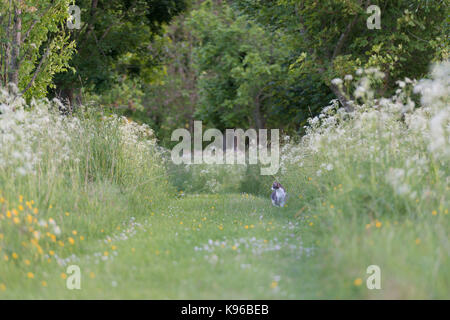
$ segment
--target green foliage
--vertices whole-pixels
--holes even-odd
[[[307,118],[316,114],[333,98],[352,99],[349,95],[339,96],[340,89],[331,84],[332,79],[350,74],[363,67],[378,67],[386,73],[386,77],[381,81],[377,95],[393,91],[395,79],[405,76],[420,77],[424,75],[431,61],[445,58],[448,51],[448,40],[441,3],[425,5],[402,2],[395,4],[378,3],[382,9],[382,30],[369,30],[366,25],[367,14],[358,1],[245,1],[199,1],[190,11],[174,20],[165,30],[164,36],[155,38],[152,48],[153,55],[162,58],[161,63],[165,68],[154,68],[153,81],[140,88],[146,94],[141,100],[144,111],[128,109],[126,114],[154,126],[158,137],[164,145],[171,146],[170,135],[175,128],[192,128],[193,119],[203,120],[207,126],[222,129],[233,127],[256,127],[280,128],[290,135],[303,134]],[[430,28],[423,29],[419,26],[430,23]]]
[[[142,105],[142,99],[144,95],[140,81],[134,78],[129,78],[123,77],[118,83],[109,90],[106,91],[101,94],[97,94],[90,92],[86,92],[86,98],[92,106],[101,106],[107,109],[114,109],[116,113],[126,115],[128,111],[142,111],[144,107]]]
[[[10,82],[15,82],[7,75],[15,73],[11,65],[16,59],[16,68],[18,72],[18,82],[16,83],[21,91],[26,91],[25,96],[29,98],[34,97],[38,98],[46,96],[48,88],[53,88],[53,79],[56,74],[70,70],[69,62],[75,50],[75,42],[71,40],[66,27],[66,23],[68,16],[68,7],[71,2],[70,0],[59,0],[55,1],[45,0],[19,0],[11,1],[3,0],[0,5],[0,16],[1,60],[0,65],[1,83],[4,87]],[[20,43],[16,45],[15,38],[19,30],[21,34]],[[19,56],[15,57],[13,53],[15,48],[18,49]],[[18,19],[21,23],[21,30],[16,29]],[[19,14],[16,8],[20,8],[21,13]]]
[[[239,15],[230,8],[224,5],[212,9],[213,3],[206,1],[199,10],[191,12],[190,25],[199,44],[195,51],[195,63],[199,78],[198,84],[200,99],[196,115],[200,118],[217,127],[223,129],[227,127],[249,127],[264,128],[270,115],[270,99],[274,96],[276,84],[284,80],[282,62],[286,57],[282,49],[279,35],[267,32],[259,25],[251,21],[244,15]]]
[[[71,39],[76,41],[78,50],[71,63],[76,71],[64,73],[56,79],[58,90],[54,93],[72,101],[74,88],[83,87],[96,94],[100,94],[109,90],[117,90],[112,87],[119,84],[124,77],[133,78],[138,78],[143,82],[152,81],[154,68],[159,65],[159,56],[154,55],[152,49],[152,42],[161,29],[166,24],[176,15],[183,11],[186,7],[186,1],[140,0],[136,1],[112,0],[83,0],[76,3],[81,8],[82,26],[80,30],[72,30]]]
[[[383,92],[392,90],[395,79],[407,76],[419,79],[427,73],[430,62],[448,58],[448,3],[444,1],[371,1],[371,5],[378,5],[381,9],[381,30],[369,30],[366,25],[367,18],[366,9],[368,4],[358,0],[344,1],[337,0],[315,1],[284,0],[268,1],[245,0],[232,2],[235,7],[258,20],[270,30],[279,30],[292,36],[294,51],[299,59],[290,70],[306,77],[318,73],[322,82],[328,86],[333,78],[343,77],[361,67],[376,67],[386,73]]]

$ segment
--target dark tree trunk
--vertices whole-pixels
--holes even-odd
[[[255,129],[257,129],[257,130],[265,128],[265,120],[262,114],[261,113],[261,100],[260,96],[257,96],[255,100],[255,106],[253,112],[254,121],[255,125]]]
[[[19,82],[19,67],[20,69],[19,61],[21,42],[22,27],[22,23],[21,0],[15,7],[14,5],[14,20],[13,18],[14,23],[13,30],[11,48],[11,57],[9,62],[8,81],[14,85],[18,86]]]

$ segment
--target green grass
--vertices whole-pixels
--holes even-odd
[[[27,274],[31,268],[12,261],[2,264],[2,275],[8,274],[6,281],[7,290],[0,292],[2,298],[49,299],[81,299],[119,298],[134,299],[236,299],[315,298],[320,291],[314,266],[315,262],[306,252],[313,246],[310,227],[306,222],[294,217],[296,211],[288,207],[281,209],[272,207],[269,200],[246,195],[230,194],[226,195],[211,195],[189,196],[140,212],[136,220],[139,224],[134,235],[130,234],[127,240],[98,241],[109,237],[105,234],[95,234],[87,237],[77,250],[79,260],[70,264],[79,264],[82,274],[82,290],[68,290],[61,274],[66,270],[53,261],[49,263],[43,262],[33,269],[34,279],[28,279]],[[108,252],[109,259],[105,261],[95,257],[95,253],[104,254]],[[109,236],[114,236],[126,229],[123,225],[120,231],[112,231]],[[205,244],[214,249],[198,251],[194,247],[204,248]],[[222,242],[218,245],[209,245],[209,240]],[[47,287],[42,287],[42,281],[46,281]]]
[[[351,118],[329,110],[325,117],[337,117],[339,121],[329,129],[327,122],[311,131],[303,141],[284,144],[279,180],[287,189],[289,196],[287,208],[276,208],[271,205],[269,187],[273,177],[260,177],[258,167],[239,168],[203,165],[185,170],[163,161],[163,151],[156,147],[151,130],[121,118],[104,116],[94,110],[67,119],[37,107],[24,114],[28,120],[24,122],[20,113],[13,111],[0,116],[1,137],[10,140],[0,150],[0,299],[305,299],[419,299],[448,299],[450,285],[449,214],[449,165],[447,140],[439,139],[441,134],[430,129],[414,131],[412,126],[392,115],[389,106],[385,109],[362,108]],[[442,118],[439,112],[448,108],[448,94],[433,105],[434,115],[429,116],[418,109],[415,115],[419,124]],[[82,269],[81,290],[67,290],[67,265],[77,265]],[[372,264],[381,268],[381,290],[370,290],[366,287],[367,269]]]
[[[55,260],[43,261],[33,266],[27,266],[19,259],[0,263],[2,281],[6,286],[6,291],[0,291],[0,297],[7,299],[233,299],[398,298],[445,298],[448,281],[445,269],[449,262],[434,249],[438,244],[432,236],[422,237],[419,245],[415,244],[414,223],[406,220],[369,229],[347,226],[354,233],[326,234],[327,218],[299,210],[304,203],[303,199],[292,199],[286,208],[274,208],[268,199],[245,194],[201,195],[189,195],[151,205],[134,206],[134,213],[123,212],[133,199],[112,193],[106,201],[114,199],[116,209],[108,215],[122,215],[122,223],[104,228],[102,232],[92,232],[88,225],[78,234],[86,234],[86,239],[75,244],[66,254],[76,253],[78,260],[68,263],[80,266],[82,275],[81,290],[68,290],[61,275],[67,268],[58,265]],[[365,285],[366,268],[372,264],[380,265],[382,272],[382,290],[368,290]],[[336,224],[344,223],[333,212],[328,203],[326,211]],[[130,216],[136,217],[136,226],[127,232]],[[124,231],[129,239],[119,240],[114,237]],[[364,283],[357,287],[353,281],[360,277]],[[208,250],[195,250],[206,245],[214,249]],[[108,251],[108,259],[104,261],[95,255],[104,256]],[[33,279],[26,277],[30,269],[34,275]],[[210,241],[219,241],[220,245],[209,245]],[[46,281],[47,287],[42,287],[42,281]]]

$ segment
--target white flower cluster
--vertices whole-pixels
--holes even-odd
[[[22,98],[10,95],[6,89],[0,89],[0,169],[7,170],[14,170],[13,174],[19,174],[21,175],[32,174],[40,167],[45,167],[51,165],[59,165],[68,160],[76,158],[69,146],[72,139],[72,133],[79,134],[82,129],[80,122],[77,118],[62,117],[50,110],[58,107],[59,102],[55,100],[51,102],[47,100],[33,100],[29,106]]]
[[[376,92],[372,87],[373,79],[378,80],[384,75],[374,70],[358,71],[362,78],[356,83],[354,95],[356,100],[351,102],[354,108],[353,112],[345,112],[335,100],[316,117],[309,119],[306,134],[299,143],[287,143],[282,149],[281,167],[284,173],[295,167],[303,167],[306,157],[312,156],[318,163],[314,165],[318,177],[339,168],[353,168],[356,163],[361,164],[366,163],[376,167],[373,173],[377,179],[382,179],[392,186],[398,194],[415,198],[425,193],[430,197],[432,193],[417,184],[428,175],[437,175],[436,179],[444,182],[448,180],[450,155],[450,62],[444,62],[434,67],[430,79],[425,79],[418,82],[408,78],[397,82],[399,88],[391,98],[375,99]],[[420,107],[416,106],[414,93],[420,95]],[[434,163],[435,167],[431,173],[430,163]],[[352,77],[346,77],[346,82],[351,81]],[[335,80],[336,85],[343,83]]]
[[[141,125],[124,117],[114,117],[114,121],[120,120],[120,125],[119,127],[121,135],[121,140],[124,146],[129,152],[135,156],[139,156],[146,155],[150,151],[154,150],[156,146],[156,139],[153,131],[148,125],[144,124]],[[147,160],[141,157],[140,158],[136,158],[136,160],[143,161]]]
[[[161,153],[157,146],[153,131],[146,125],[140,125],[124,117],[120,117],[115,115],[91,121],[94,116],[84,117],[83,113],[79,116],[62,116],[60,110],[65,109],[59,100],[50,101],[46,99],[38,100],[32,100],[30,104],[20,97],[12,95],[5,89],[0,89],[0,169],[4,172],[9,171],[9,175],[23,175],[34,174],[39,170],[49,169],[58,170],[69,161],[77,163],[82,159],[91,158],[92,154],[86,152],[92,152],[91,147],[101,141],[110,146],[114,153],[132,165],[130,167],[145,170],[150,164],[154,167],[162,167],[161,161],[154,161],[156,156],[160,160]],[[111,161],[113,155],[108,155]]]

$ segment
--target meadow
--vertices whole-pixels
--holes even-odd
[[[450,64],[444,63],[435,67],[429,79],[418,81],[407,79],[398,82],[398,90],[393,97],[374,99],[374,87],[381,76],[377,70],[359,70],[355,78],[335,79],[336,85],[354,85],[357,98],[350,113],[342,111],[335,100],[318,116],[309,120],[306,135],[300,138],[284,138],[278,179],[290,194],[285,208],[272,207],[269,196],[272,177],[260,177],[252,167],[238,168],[218,166],[192,167],[174,167],[167,156],[168,152],[158,145],[151,128],[102,111],[83,109],[73,116],[61,116],[59,110],[64,107],[56,100],[33,100],[30,104],[3,89],[0,95],[0,299],[370,299],[448,299],[450,285],[449,210],[450,109],[449,92]],[[368,290],[366,268],[377,264],[381,271],[381,290]],[[80,290],[69,290],[65,284],[70,275],[66,268],[78,264],[82,274]]]

